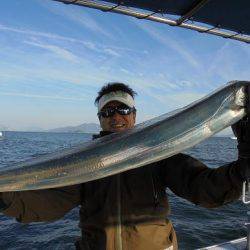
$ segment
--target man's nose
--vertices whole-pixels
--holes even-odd
[[[114,119],[120,118],[120,116],[118,112],[115,112],[113,116],[111,117]]]

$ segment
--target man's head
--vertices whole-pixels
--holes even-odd
[[[101,88],[96,99],[95,98],[95,103],[98,108],[98,116],[102,130],[112,132],[118,132],[133,128],[135,124],[136,114],[134,99],[136,92],[132,90],[129,86],[122,83],[109,83]]]

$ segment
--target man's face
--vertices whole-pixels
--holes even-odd
[[[103,131],[116,132],[118,132],[126,130],[134,127],[135,124],[136,114],[133,112],[127,115],[121,115],[116,112],[115,113],[113,116],[104,118],[103,116],[99,117],[100,124]],[[102,110],[106,109],[107,108],[114,108],[124,104],[117,101],[111,101],[104,106]]]

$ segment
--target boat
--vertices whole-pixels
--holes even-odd
[[[229,138],[233,139],[231,140],[237,140],[237,137],[233,136]]]
[[[0,140],[4,138],[3,134],[4,133],[0,131]]]
[[[220,244],[207,247],[198,249],[196,250],[232,250],[247,249],[246,246],[247,239],[245,236],[244,238],[240,238],[235,240],[230,241]]]
[[[225,38],[247,43],[250,43],[250,20],[249,15],[250,5],[250,1],[246,0],[222,0],[218,1],[200,0],[171,1],[171,0],[160,1],[146,0],[148,1],[136,0],[132,1],[128,0],[97,0],[52,0],[60,3],[77,5],[85,7],[98,9],[104,12],[111,12],[135,17],[139,19],[143,19],[161,23],[176,27],[188,29]],[[247,242],[250,242],[250,229],[248,233],[248,238],[239,239],[219,245],[208,247],[202,249],[246,249]],[[230,138],[235,140],[235,136]],[[221,14],[225,12],[225,16]]]

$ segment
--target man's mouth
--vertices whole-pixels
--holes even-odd
[[[125,126],[125,124],[112,124],[110,125],[114,128],[121,128]]]

